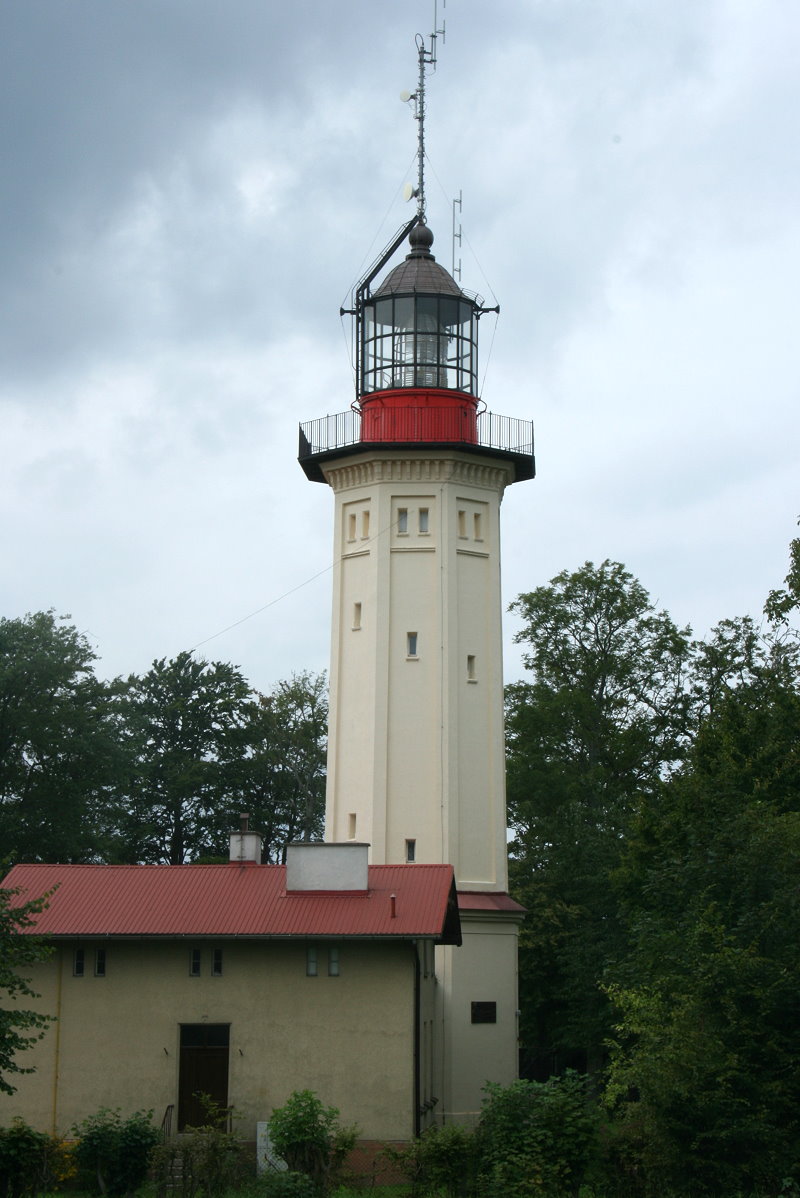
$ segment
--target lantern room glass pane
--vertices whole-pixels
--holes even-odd
[[[398,387],[429,387],[463,391],[474,394],[476,390],[477,357],[475,340],[476,324],[473,305],[450,295],[416,295],[381,298],[364,304],[361,350],[361,387],[363,393]]]

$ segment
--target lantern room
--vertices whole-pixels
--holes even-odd
[[[450,274],[436,262],[431,250],[434,235],[422,220],[409,231],[410,251],[403,262],[392,270],[374,293],[362,292],[356,312],[359,367],[358,396],[362,420],[361,438],[366,442],[477,442],[477,324],[481,308],[463,293]]]
[[[409,235],[410,252],[404,262],[394,268],[372,296],[363,300],[359,316],[360,396],[395,388],[431,388],[455,390],[477,396],[477,335],[478,305],[462,292],[452,277],[435,260],[430,250],[434,235],[425,224],[417,224]]]

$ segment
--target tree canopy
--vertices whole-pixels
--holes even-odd
[[[588,564],[517,600],[532,680],[508,688],[509,804],[514,834],[511,873],[515,895],[529,908],[520,953],[523,1035],[533,1073],[559,1072],[572,1063],[591,1068],[610,1120],[606,1149],[616,1161],[615,1186],[633,1195],[787,1194],[799,1182],[800,930],[800,636],[792,621],[800,607],[800,542],[795,540],[785,586],[769,594],[762,628],[749,618],[724,619],[702,643],[655,611],[641,586],[618,563]]]
[[[249,811],[253,827],[263,833],[266,860],[280,860],[287,840],[321,836],[323,820],[327,702],[325,676],[302,673],[280,682],[266,696],[254,691],[238,668],[224,662],[207,662],[188,652],[155,661],[146,673],[106,682],[95,675],[96,656],[83,633],[51,611],[0,622],[0,841],[8,861],[90,861],[170,863],[227,858],[228,834],[238,826],[240,812]]]
[[[33,1008],[21,1006],[20,1000],[38,997],[20,970],[37,961],[44,959],[51,951],[47,945],[27,931],[35,921],[35,916],[46,904],[48,895],[20,904],[14,903],[19,891],[0,888],[0,1021],[0,1091],[10,1094],[14,1092],[13,1075],[32,1071],[19,1062],[18,1056],[40,1039],[51,1017]]]

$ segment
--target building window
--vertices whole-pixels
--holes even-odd
[[[418,638],[416,632],[407,632],[407,657],[412,658],[416,658],[418,655],[417,651],[418,647]]]
[[[399,508],[397,515],[397,531],[399,535],[406,535],[408,532],[408,508]]]
[[[85,950],[81,948],[74,949],[73,964],[73,976],[78,977],[83,977],[85,973]]]
[[[482,540],[482,520],[481,513],[476,512],[473,516],[473,524],[474,538],[477,542]]]
[[[94,968],[94,975],[97,977],[106,977],[106,951],[104,948],[100,948],[95,951]]]
[[[348,541],[354,541],[356,538],[356,513],[349,513],[348,518]]]
[[[406,839],[405,844],[405,856],[406,862],[411,863],[415,862],[416,850],[416,843],[415,839]]]
[[[340,972],[339,965],[339,950],[338,946],[330,946],[328,952],[328,976],[334,977],[338,977]]]
[[[466,538],[466,512],[463,510],[458,510],[458,534],[459,538]]]
[[[474,1024],[494,1024],[497,1022],[496,1011],[496,1002],[490,1001],[473,1001],[471,1004],[471,1022]]]
[[[223,950],[220,948],[214,948],[212,954],[212,961],[211,976],[218,977],[222,976],[223,968]]]
[[[469,654],[471,655],[467,655],[467,680],[471,682],[476,681],[476,660],[475,655]]]
[[[420,508],[418,514],[418,530],[421,535],[425,535],[429,533],[429,508]]]
[[[311,977],[318,977],[318,960],[317,947],[314,945],[307,946],[306,976]]]
[[[353,606],[353,617],[352,630],[361,630],[362,612],[362,606],[361,602],[355,602]]]
[[[363,539],[369,538],[370,515],[369,510],[362,511],[362,530],[361,534]]]
[[[195,977],[199,977],[201,974],[201,951],[199,948],[195,948],[190,951],[190,976]]]
[[[357,817],[356,813],[349,813],[348,818],[348,839],[353,840],[356,838]]]

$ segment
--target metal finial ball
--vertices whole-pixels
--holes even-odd
[[[421,254],[429,254],[434,238],[432,231],[423,223],[418,223],[411,231],[409,235],[409,242],[412,253]]]

